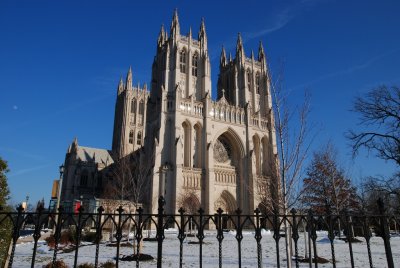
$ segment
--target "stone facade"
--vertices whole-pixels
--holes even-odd
[[[235,58],[227,58],[225,50],[221,51],[216,102],[211,97],[211,69],[208,51],[205,23],[201,22],[197,40],[193,38],[191,30],[187,36],[181,35],[178,15],[175,11],[172,21],[169,36],[163,26],[160,31],[157,42],[157,50],[152,67],[152,78],[149,93],[145,84],[142,88],[132,86],[132,71],[129,70],[125,83],[121,80],[118,86],[115,113],[112,153],[114,160],[133,155],[140,149],[146,156],[146,161],[141,161],[141,167],[150,169],[146,174],[147,189],[141,200],[148,212],[157,212],[157,199],[162,194],[166,199],[166,213],[177,213],[180,206],[192,211],[201,206],[208,213],[212,214],[220,207],[227,212],[232,212],[240,207],[244,213],[251,213],[260,202],[277,200],[278,196],[278,181],[276,174],[277,154],[269,79],[264,49],[260,42],[257,59],[252,52],[250,58],[246,58],[240,33],[237,41]]]

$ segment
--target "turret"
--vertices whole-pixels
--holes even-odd
[[[240,62],[244,61],[245,57],[243,45],[242,38],[240,33],[238,33],[238,36],[236,50],[236,59],[240,60],[238,61]]]
[[[170,31],[170,34],[171,38],[175,38],[176,41],[176,39],[180,34],[180,28],[178,16],[178,12],[176,8],[172,19]]]
[[[263,46],[261,41],[260,40],[258,55],[258,61],[260,61],[261,62],[263,66],[265,71],[266,71],[266,58]]]
[[[198,40],[200,43],[201,50],[203,51],[203,54],[207,48],[207,37],[205,27],[204,18],[202,18],[202,19],[198,36]]]
[[[121,76],[118,86],[118,95],[119,95],[123,92],[124,88],[124,86],[123,81]]]
[[[157,43],[159,48],[160,47],[161,47],[163,43],[164,43],[166,38],[165,33],[164,26],[162,23],[158,38]]]
[[[76,137],[75,137],[73,142],[72,145],[71,152],[76,153],[78,149],[78,141]]]
[[[226,54],[224,46],[222,46],[222,49],[220,59],[220,67],[224,67],[226,64]]]
[[[132,90],[132,70],[130,66],[128,73],[127,74],[126,81],[126,85],[125,85],[127,90]]]

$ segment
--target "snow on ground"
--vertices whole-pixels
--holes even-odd
[[[179,242],[176,231],[170,230],[165,233],[165,239],[163,245],[163,267],[178,267],[179,261]],[[243,231],[243,239],[241,244],[242,252],[242,267],[257,267],[257,247],[253,231]],[[235,238],[236,232],[224,233],[224,239],[222,243],[222,261],[224,267],[236,267],[238,263],[238,244]],[[218,243],[216,237],[216,231],[206,231],[203,248],[203,267],[218,267]],[[275,241],[270,231],[262,231],[262,259],[263,267],[276,267],[277,258]],[[184,242],[183,249],[183,267],[199,267],[199,244],[189,244],[190,241],[197,241],[197,237],[187,237]],[[33,247],[33,242],[17,244],[13,267],[30,267]],[[370,242],[374,267],[387,267],[383,240],[378,237],[372,237]],[[369,267],[367,248],[364,238],[356,237],[363,242],[352,244],[355,267]],[[350,267],[349,244],[336,239],[334,244],[337,267]],[[326,232],[318,232],[317,247],[318,256],[331,260],[331,246]],[[39,241],[35,267],[39,267],[52,260],[53,252],[49,249],[44,241]],[[95,251],[95,245],[89,243],[79,248],[78,264],[87,262],[94,263]],[[106,247],[104,243],[100,245],[99,263],[115,259],[116,247]],[[395,266],[400,268],[400,237],[394,237],[390,239]],[[144,242],[142,253],[149,254],[156,258],[157,254],[157,242]],[[75,251],[68,253],[58,253],[58,259],[62,259],[72,268]],[[279,245],[280,264],[286,266],[286,256],[284,248],[284,238],[280,238]],[[300,233],[299,244],[299,255],[304,257],[304,235]],[[120,247],[120,255],[130,255],[134,250],[130,247]],[[155,267],[156,260],[141,263],[140,267]],[[121,267],[132,267],[135,263],[119,261]],[[326,264],[319,264],[319,267],[332,267],[331,263]],[[304,262],[300,267],[309,267]]]

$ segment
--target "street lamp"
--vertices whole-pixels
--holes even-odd
[[[60,206],[61,191],[62,187],[63,177],[64,170],[64,166],[63,164],[59,167],[60,177],[58,185],[57,201],[56,206],[55,223],[54,228],[56,228],[58,220],[58,210]]]

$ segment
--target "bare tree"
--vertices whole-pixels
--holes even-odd
[[[281,71],[274,83],[271,83],[271,90],[273,110],[274,115],[271,116],[275,127],[277,143],[277,160],[274,166],[271,167],[272,173],[271,187],[273,191],[280,194],[279,204],[275,204],[275,208],[278,205],[282,212],[287,215],[290,208],[298,201],[300,196],[298,191],[302,176],[304,161],[306,160],[310,147],[315,135],[310,126],[308,121],[308,117],[310,112],[310,98],[309,94],[305,93],[304,101],[301,106],[296,107],[290,106],[288,102],[288,92],[285,90],[283,82],[283,72]],[[292,256],[291,244],[290,230],[286,221],[284,221],[287,259],[289,260]],[[287,265],[291,268],[291,262],[287,261]]]
[[[197,214],[200,207],[200,203],[198,198],[197,196],[196,189],[191,187],[185,187],[182,192],[177,199],[177,204],[179,207],[184,209],[186,213],[192,215]],[[192,219],[191,217],[189,223],[186,227],[189,229],[189,233],[191,234],[194,227],[194,224],[192,223]]]
[[[365,181],[361,187],[363,194],[362,198],[365,207],[363,208],[367,211],[378,214],[379,210],[377,206],[377,201],[379,197],[383,199],[388,209],[388,212],[399,213],[400,211],[400,180],[399,178],[400,174],[395,174],[389,178],[381,177],[369,177],[365,179]]]
[[[112,177],[113,178],[106,187],[107,191],[105,192],[104,197],[116,200],[118,204],[126,208],[128,205],[129,213],[131,213],[140,206],[149,204],[144,204],[148,193],[150,178],[152,175],[154,163],[154,156],[152,151],[146,151],[144,147],[142,147],[131,154],[117,159],[111,169]],[[128,234],[131,230],[131,222],[129,219],[128,226]],[[136,254],[135,238],[133,239],[134,245],[133,243],[134,254]],[[141,247],[140,245],[138,255],[140,255]]]
[[[132,200],[131,183],[134,177],[132,166],[131,155],[129,155],[121,158],[117,158],[114,164],[111,168],[111,176],[112,180],[108,181],[108,182],[105,188],[106,190],[103,195],[104,199],[105,198],[116,200],[122,205],[126,200]]]
[[[354,155],[362,148],[366,148],[369,152],[371,150],[376,152],[378,157],[387,160],[394,161],[400,167],[400,88],[395,86],[391,87],[381,86],[371,90],[364,96],[360,96],[355,99],[353,109],[360,116],[359,121],[361,126],[366,127],[361,131],[357,131],[351,130],[347,133],[347,137],[351,142]]]

